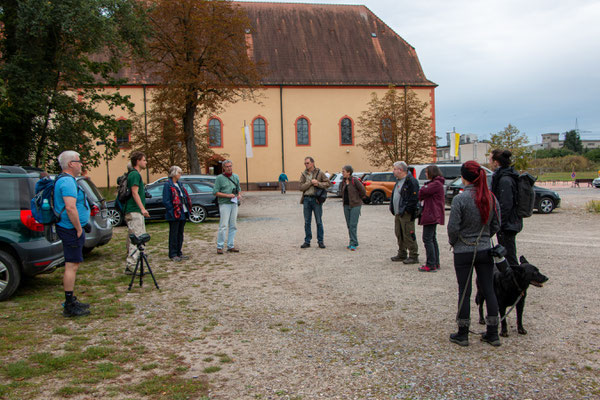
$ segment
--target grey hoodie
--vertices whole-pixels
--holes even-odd
[[[483,228],[479,211],[476,206],[474,201],[475,189],[474,185],[466,185],[464,192],[454,197],[452,202],[450,215],[447,229],[450,245],[452,245],[454,253],[464,253],[473,252],[475,248],[474,244]],[[494,196],[494,205],[490,211],[490,216],[481,236],[477,250],[479,251],[486,250],[491,248],[490,237],[500,230],[499,204]]]

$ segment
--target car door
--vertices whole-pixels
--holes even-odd
[[[216,197],[213,193],[213,187],[215,186],[208,182],[195,182],[192,184],[193,188],[186,188],[186,189],[190,195],[193,205],[200,205],[204,207],[210,214],[216,210],[218,210],[218,206],[216,201]]]
[[[163,183],[158,183],[146,187],[146,192],[152,196],[151,198],[146,198],[145,205],[146,209],[150,215],[150,219],[164,219],[165,215],[165,208],[162,202]]]
[[[387,200],[388,199],[392,198],[391,197],[392,192],[397,181],[396,177],[391,173],[385,173],[387,174],[382,174],[382,180],[381,184],[383,185]]]

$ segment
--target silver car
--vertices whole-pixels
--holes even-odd
[[[95,185],[88,177],[81,176],[77,178],[78,186],[85,192],[90,208],[90,217],[89,224],[91,228],[90,233],[86,232],[86,238],[83,249],[84,255],[90,252],[96,247],[107,244],[111,240],[113,232],[113,228],[108,219],[106,201]]]

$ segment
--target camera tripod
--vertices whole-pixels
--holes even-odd
[[[152,278],[157,289],[160,290],[154,275],[148,261],[144,251],[144,244],[150,240],[150,235],[146,233],[141,235],[137,238],[134,234],[130,234],[130,239],[131,243],[137,246],[137,251],[139,252],[139,256],[134,270],[132,276],[128,289],[131,290],[134,281],[138,270],[139,267],[139,276],[140,288],[143,284],[143,276],[148,273],[151,275]],[[148,271],[149,272],[144,272],[144,262],[146,266]]]

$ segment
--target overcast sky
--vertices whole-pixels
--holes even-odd
[[[501,130],[510,123],[529,136],[531,143],[541,142],[541,133],[554,132],[562,133],[574,128],[577,120],[582,139],[600,139],[600,0],[453,0],[410,0],[323,0],[315,2],[333,4],[364,4],[415,49],[427,78],[439,85],[436,91],[436,134],[445,138],[445,132],[455,128],[457,132],[478,134],[482,140]],[[286,3],[300,1],[279,0]]]

